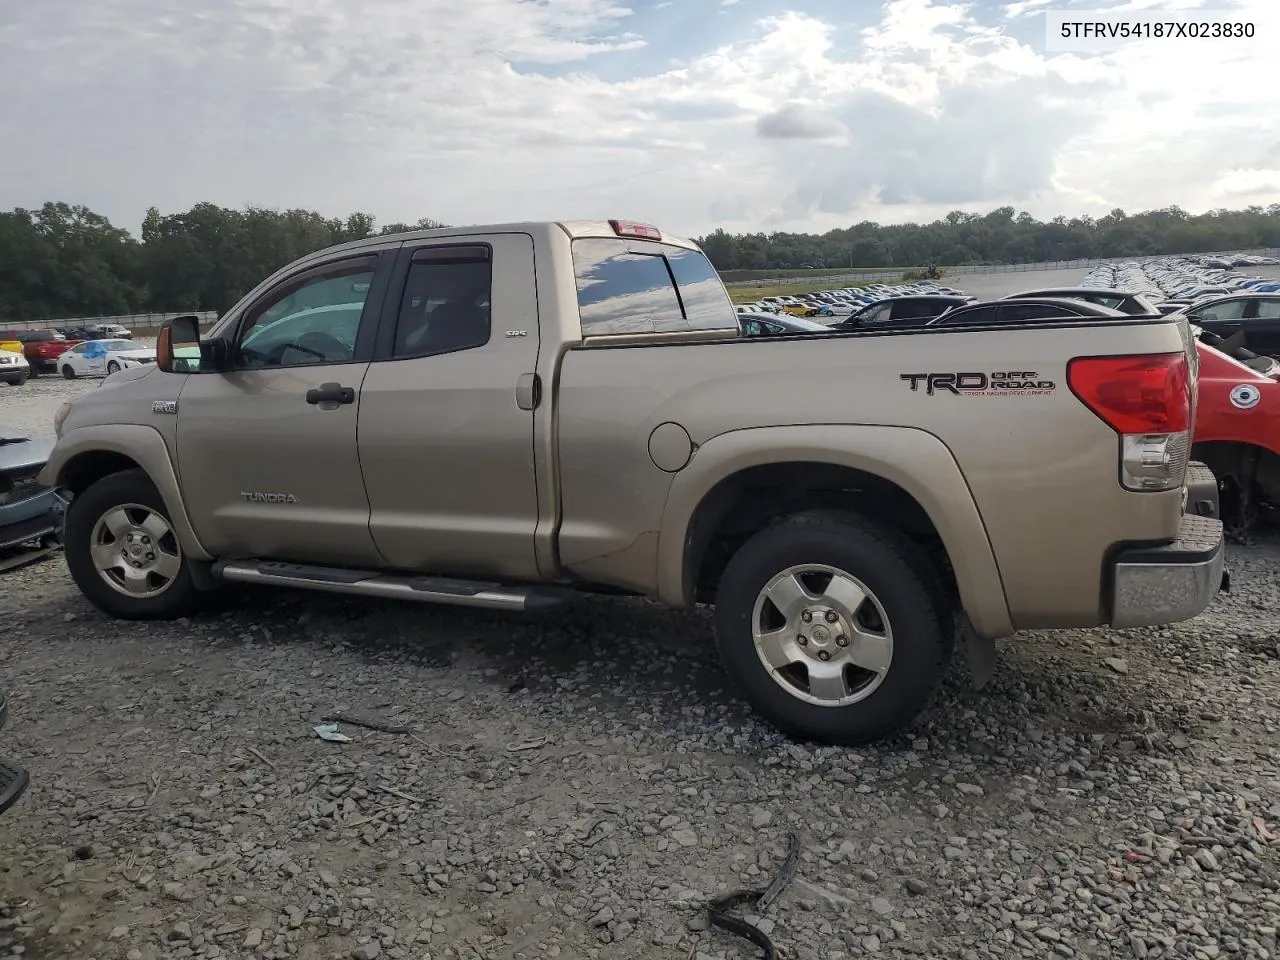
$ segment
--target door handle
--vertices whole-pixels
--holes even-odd
[[[308,404],[316,405],[325,403],[344,404],[353,404],[355,399],[355,392],[354,388],[343,386],[337,383],[325,383],[318,387],[309,389],[306,394],[305,399]]]

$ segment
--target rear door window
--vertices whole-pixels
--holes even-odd
[[[989,305],[970,309],[964,307],[953,314],[948,314],[939,318],[938,325],[943,326],[973,326],[995,324],[997,317],[997,306]]]
[[[895,320],[930,319],[942,313],[946,308],[948,302],[930,298],[906,298],[892,302],[891,318]]]
[[[1259,319],[1280,319],[1280,299],[1260,299],[1256,301],[1256,312],[1254,316]]]
[[[1246,299],[1236,299],[1212,303],[1192,310],[1191,315],[1206,322],[1239,320],[1243,318],[1250,301]]]
[[[1000,307],[1000,319],[1005,322],[1019,322],[1031,320],[1079,316],[1076,312],[1065,307],[1052,306],[1011,302]]]
[[[667,244],[609,238],[583,238],[573,241],[573,255],[583,336],[636,333],[738,330],[737,314],[709,260],[701,252]]]
[[[867,324],[872,324],[890,320],[890,314],[893,304],[888,302],[877,305],[868,310],[859,314],[857,318],[860,323]]]

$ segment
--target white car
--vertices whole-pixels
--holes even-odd
[[[58,366],[64,378],[73,379],[79,376],[107,376],[122,369],[155,362],[155,347],[142,347],[130,340],[118,339],[89,340],[78,344],[65,351],[58,359]]]
[[[29,364],[25,357],[22,353],[0,348],[0,382],[15,386],[22,386],[29,377]]]

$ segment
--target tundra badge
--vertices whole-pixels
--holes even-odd
[[[295,494],[287,493],[245,492],[241,492],[240,495],[244,501],[248,502],[293,504],[299,502]]]

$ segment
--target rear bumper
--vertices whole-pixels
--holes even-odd
[[[1225,543],[1222,523],[1215,518],[1186,513],[1181,520],[1178,537],[1173,543],[1152,547],[1135,547],[1122,550],[1113,558],[1110,576],[1112,597],[1110,625],[1119,628],[1161,625],[1191,619],[1206,609],[1226,582],[1225,567]]]

